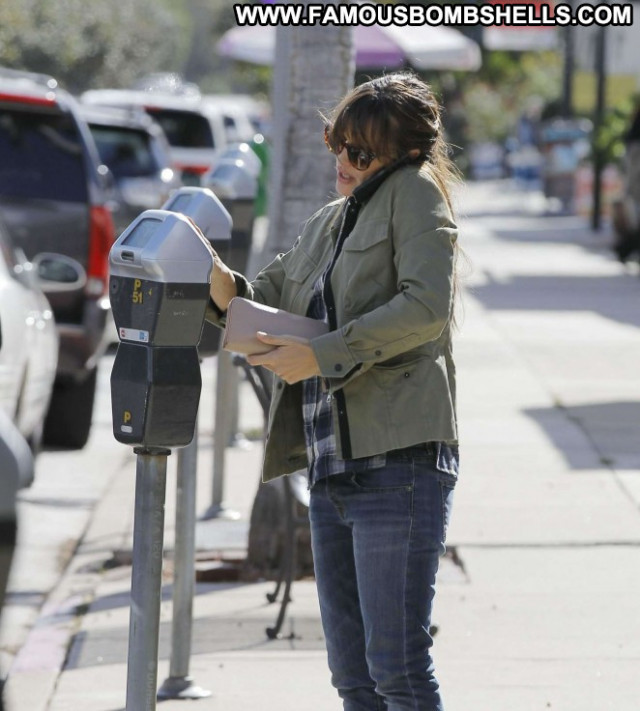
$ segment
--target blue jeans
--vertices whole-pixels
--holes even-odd
[[[430,653],[432,641],[429,631],[439,558],[445,551],[444,542],[457,472],[457,461],[440,455],[440,446],[433,444],[388,453],[386,465],[380,468],[368,468],[354,460],[347,473],[320,479],[310,491],[310,518],[315,571],[332,681],[342,699],[344,711],[442,711],[443,707]]]

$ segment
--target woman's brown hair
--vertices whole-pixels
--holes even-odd
[[[329,136],[332,143],[337,144],[345,140],[358,147],[374,153],[378,158],[387,162],[403,158],[417,149],[420,153],[413,161],[423,163],[452,210],[451,188],[458,180],[458,171],[450,159],[442,128],[440,105],[429,85],[411,72],[398,72],[375,78],[354,88],[345,96],[325,119],[329,127]]]

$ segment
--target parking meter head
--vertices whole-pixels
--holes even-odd
[[[213,243],[231,240],[232,222],[231,216],[220,200],[210,189],[195,187],[183,187],[174,193],[163,206],[162,209],[182,214],[192,219],[208,240]]]
[[[213,191],[221,200],[230,213],[233,221],[233,227],[231,243],[227,255],[226,263],[234,270],[242,273],[246,271],[252,244],[255,215],[255,205],[258,188],[258,179],[252,172],[244,159],[235,158],[224,158],[218,162],[210,173],[203,178],[203,183]]]
[[[232,220],[231,216],[220,200],[210,189],[198,187],[184,187],[174,193],[162,209],[178,212],[192,219],[208,240],[213,248],[219,255],[223,261],[228,262],[229,250],[232,237]],[[209,322],[205,322],[198,348],[199,354],[202,358],[214,356],[219,352],[221,337],[220,329]]]
[[[168,211],[150,210],[143,213],[125,230],[112,247],[110,255],[110,297],[113,314],[120,340],[159,346],[195,346],[198,342],[204,320],[204,315],[209,296],[209,287],[213,263],[211,252],[205,240],[185,216]]]
[[[113,427],[115,439],[131,445],[165,448],[187,445],[193,438],[201,386],[201,378],[197,348],[202,332],[213,265],[211,250],[206,240],[186,216],[165,210],[150,210],[143,213],[125,230],[112,247],[110,255],[110,301],[120,341],[111,377]]]
[[[257,176],[243,158],[222,158],[215,166],[203,179],[205,186],[211,189],[221,200],[254,200],[257,194],[258,184]]]
[[[220,161],[229,160],[242,160],[249,172],[258,179],[262,169],[262,161],[253,149],[249,143],[242,142],[231,145],[224,150],[220,157]]]
[[[123,232],[114,244],[110,252],[110,275],[128,277],[141,276],[160,282],[209,283],[213,265],[208,246],[192,223],[182,214],[166,210],[147,210],[137,217]]]

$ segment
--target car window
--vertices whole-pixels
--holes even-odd
[[[90,124],[90,128],[99,152],[100,158],[111,170],[115,178],[138,177],[152,175],[160,169],[150,145],[150,136],[144,131],[122,127],[114,127],[95,124]]]
[[[200,114],[194,112],[163,109],[150,106],[147,111],[162,127],[170,145],[177,147],[202,148],[215,148],[213,135],[208,120]]]
[[[236,121],[234,117],[227,115],[223,115],[223,123],[225,131],[227,137],[230,142],[235,142],[240,140],[240,131]]]
[[[18,110],[0,109],[0,195],[21,198],[34,198],[74,202],[87,202],[88,190],[81,141],[77,127],[69,115],[36,114]]]

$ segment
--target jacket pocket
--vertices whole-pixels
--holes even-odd
[[[353,231],[345,241],[343,248],[344,252],[361,252],[369,249],[386,240],[388,236],[389,224],[388,219],[382,220],[368,221],[356,225]]]
[[[298,250],[295,260],[291,260],[285,267],[285,282],[280,307],[297,314],[305,315],[313,292],[313,285],[312,276],[317,267],[316,262],[305,252]]]
[[[332,278],[333,286],[339,285],[344,311],[351,314],[358,315],[368,312],[388,301],[395,294],[397,278],[393,266],[393,257],[388,231],[388,221],[371,221],[356,225],[353,232],[346,240]]]
[[[295,256],[295,259],[291,259],[285,266],[284,269],[287,279],[299,283],[304,282],[310,275],[317,266],[315,261],[305,252],[301,249],[298,249]]]

